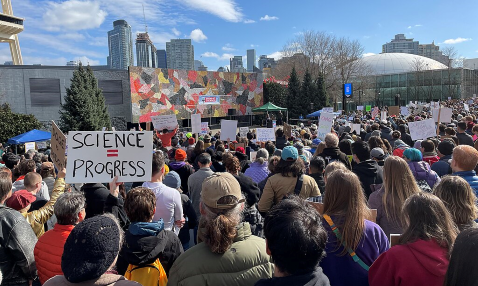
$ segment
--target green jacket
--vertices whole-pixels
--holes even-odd
[[[212,253],[207,245],[203,242],[189,249],[178,257],[171,268],[168,279],[168,285],[174,285],[185,286],[192,285],[196,286],[207,285],[225,285],[229,286],[242,285],[254,285],[258,280],[272,277],[274,266],[266,252],[266,247],[265,240],[252,235],[249,223],[241,223],[237,228],[237,234],[231,247],[223,255]]]

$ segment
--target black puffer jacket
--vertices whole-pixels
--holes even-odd
[[[383,184],[383,169],[379,166],[377,162],[373,160],[367,160],[362,162],[361,162],[354,166],[353,171],[359,178],[366,195],[367,200],[373,191],[370,186],[377,184]]]
[[[340,151],[341,150],[337,147],[332,147],[328,148],[325,148],[322,153],[318,155],[318,156],[322,157],[325,161],[326,165],[334,161],[339,161],[343,163],[349,169],[351,169],[351,164],[346,154]]]
[[[37,273],[34,255],[34,248],[37,241],[37,238],[30,225],[19,212],[0,204],[0,271],[3,275],[3,280],[1,285],[28,285],[28,281],[34,279]]]

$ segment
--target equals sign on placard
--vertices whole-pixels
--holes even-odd
[[[118,157],[118,150],[116,149],[112,149],[114,150],[107,150],[107,157]]]

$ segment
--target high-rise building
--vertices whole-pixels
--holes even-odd
[[[256,65],[256,53],[255,49],[250,49],[248,50],[247,51],[247,72],[253,72]]]
[[[264,69],[265,68],[274,68],[276,65],[277,64],[274,58],[268,58],[267,55],[261,55],[258,62],[259,67],[258,67],[262,72]]]
[[[246,70],[243,66],[243,63],[242,56],[235,56],[232,58],[230,58],[230,72],[246,72]]]
[[[134,66],[133,47],[131,27],[125,20],[118,20],[113,22],[113,30],[108,31],[108,41],[109,55],[107,58],[107,64],[110,68],[115,69],[128,69],[128,66]]]
[[[191,39],[171,39],[171,41],[166,43],[167,65],[168,69],[177,69],[194,70],[194,47],[191,42]]]
[[[79,65],[79,61],[70,61],[66,63],[66,66],[78,66]]]
[[[203,66],[203,62],[199,60],[194,60],[194,70],[198,71],[199,69],[199,67]]]
[[[419,43],[418,41],[414,41],[414,39],[407,39],[404,34],[397,34],[394,39],[392,39],[390,43],[385,43],[387,44],[382,45],[382,53],[401,53],[418,54],[418,49]]]
[[[443,55],[442,51],[440,51],[439,46],[435,45],[433,40],[432,44],[420,44],[419,47],[418,55],[419,55],[433,59],[447,65],[450,57]]]
[[[136,40],[136,48],[137,66],[144,67],[156,67],[157,63],[156,62],[156,51],[157,51],[149,37],[148,32],[144,33],[138,33]]]
[[[198,71],[207,71],[207,66],[202,65],[198,67]]]
[[[157,68],[167,68],[167,59],[166,50],[157,50],[157,54],[156,52],[157,58]]]

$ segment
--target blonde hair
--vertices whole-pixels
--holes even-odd
[[[326,180],[328,176],[333,172],[337,170],[347,171],[349,170],[342,162],[338,161],[333,161],[327,165],[324,171],[324,177]]]
[[[318,145],[316,149],[316,150],[313,155],[314,157],[317,156],[323,152],[323,151],[326,147],[326,145],[324,141],[321,141]]]
[[[403,228],[405,225],[405,221],[402,215],[402,207],[407,198],[416,193],[421,192],[406,161],[398,156],[390,156],[384,161],[383,176],[383,180],[384,194],[382,198],[382,203],[387,219]]]

